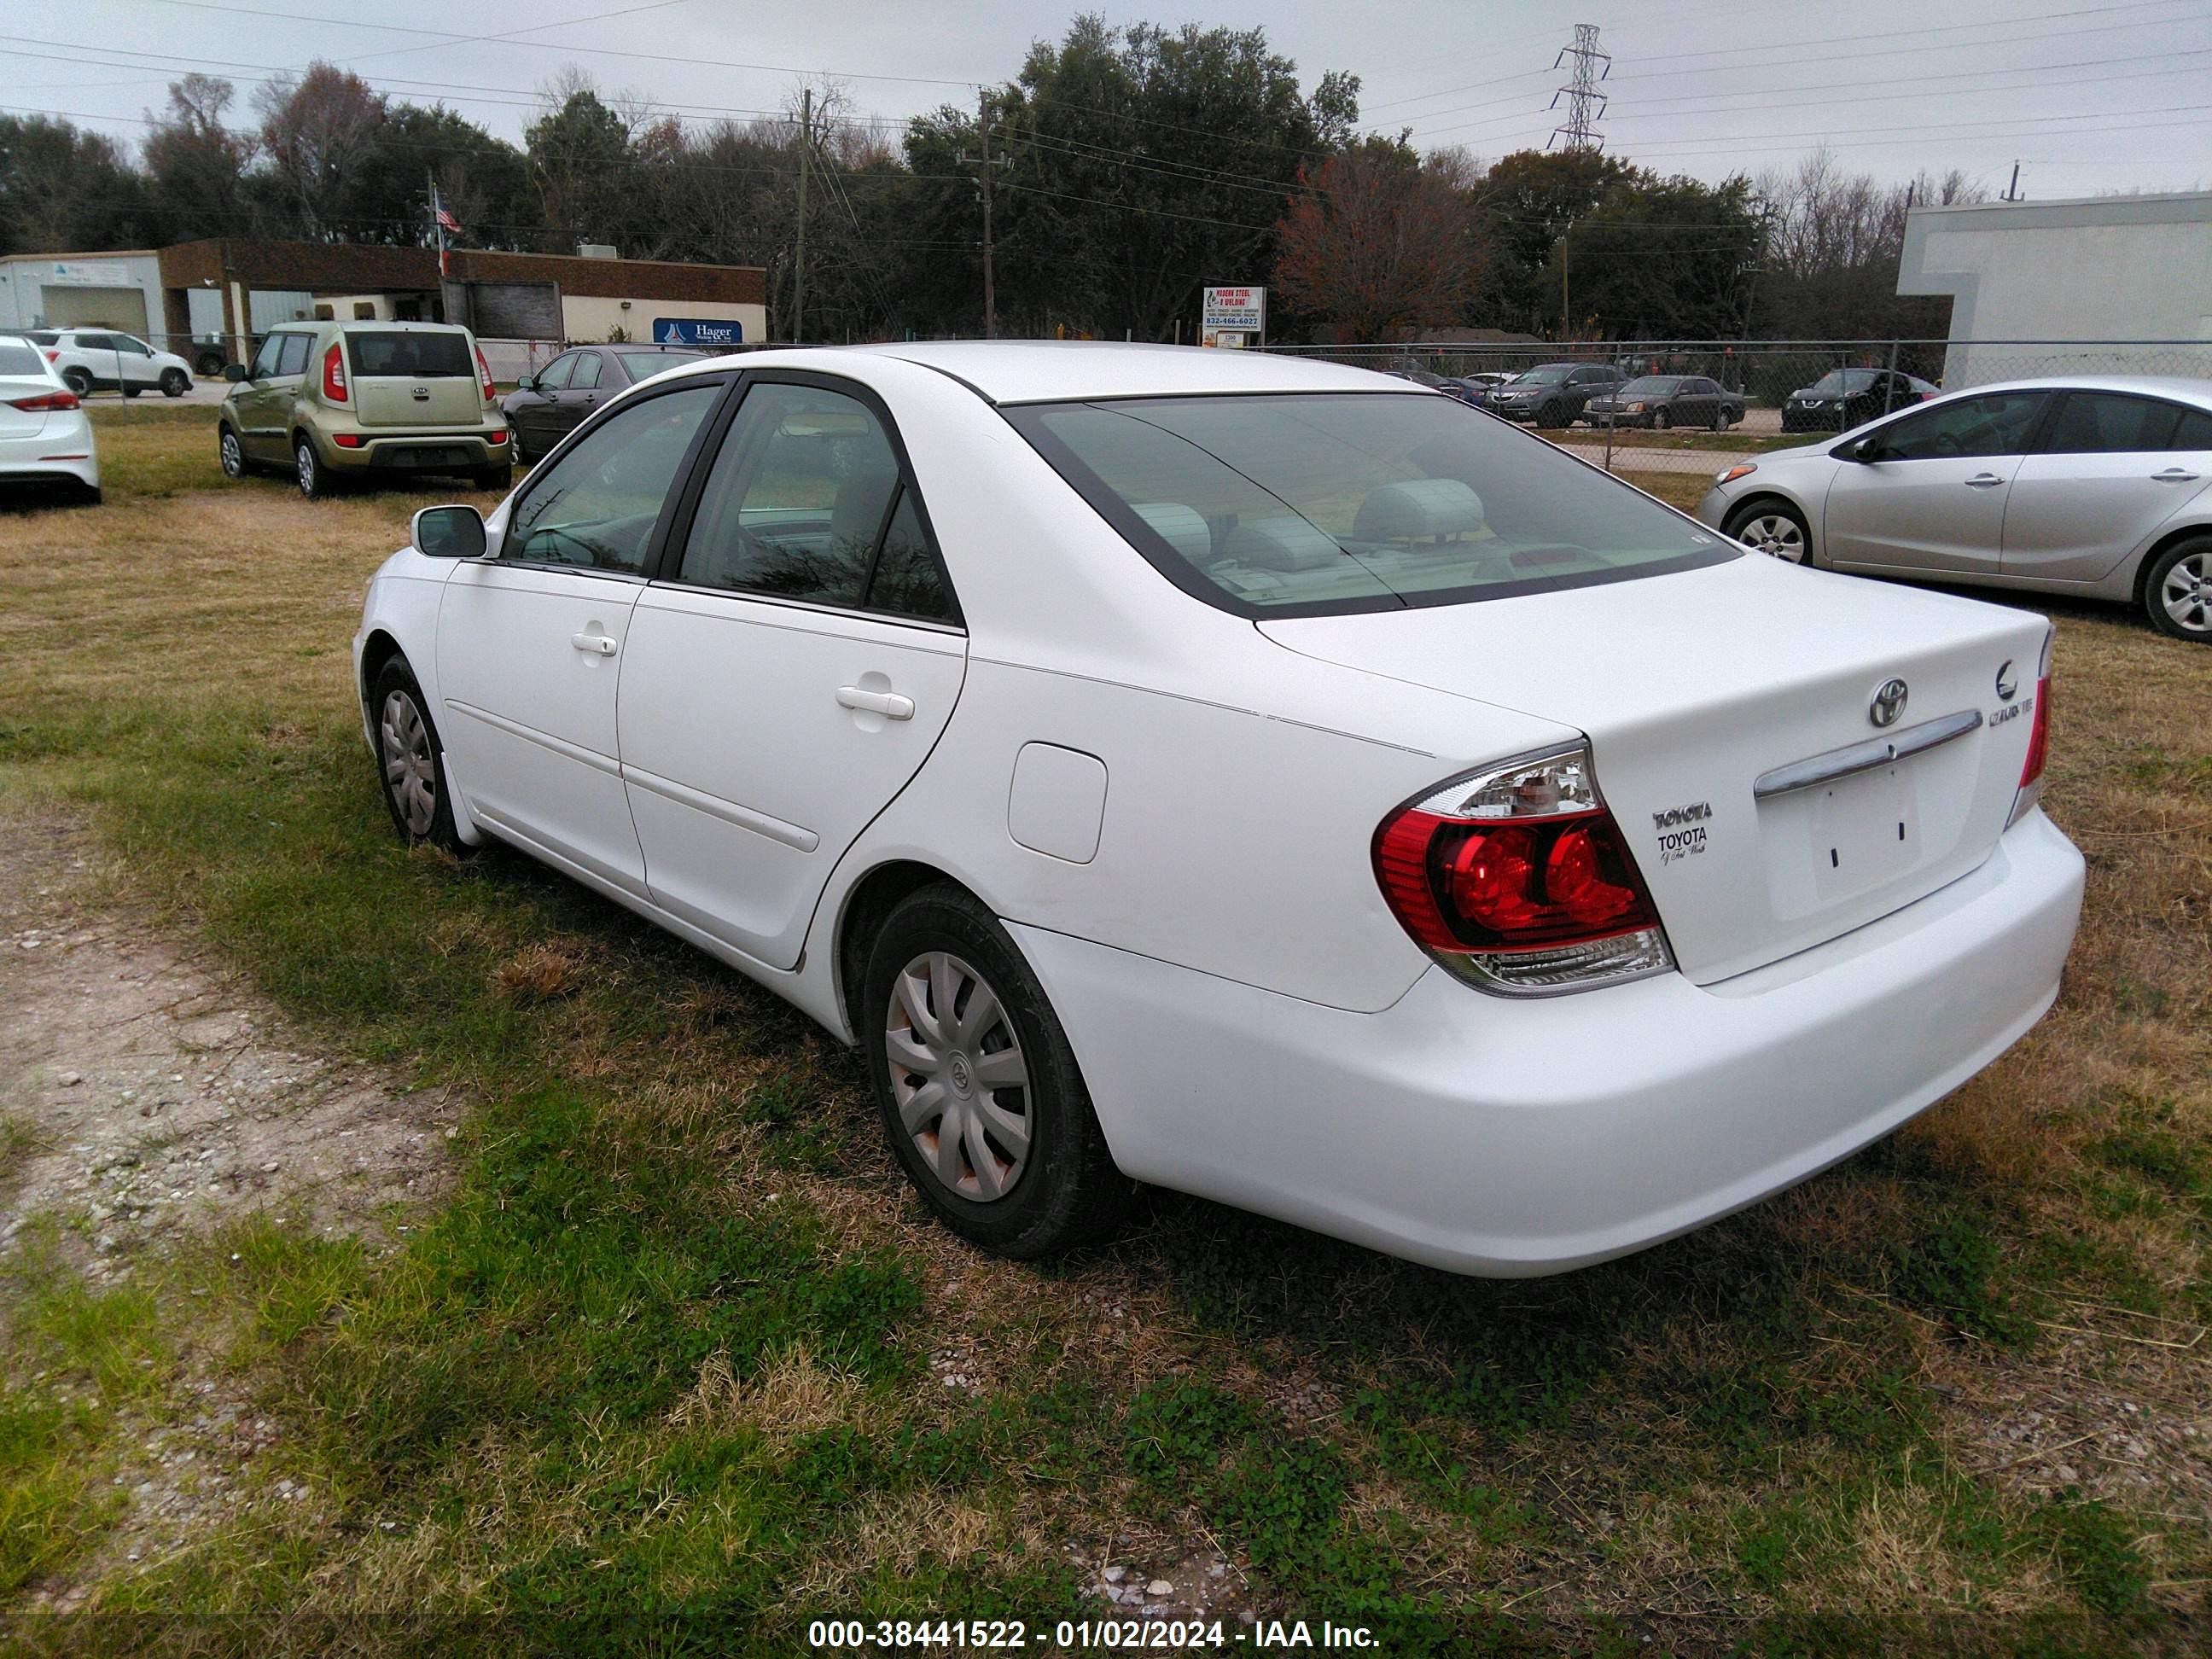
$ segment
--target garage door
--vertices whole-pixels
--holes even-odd
[[[49,284],[41,286],[41,308],[46,327],[96,326],[119,330],[142,335],[148,333],[149,321],[143,290],[137,288],[112,288]]]

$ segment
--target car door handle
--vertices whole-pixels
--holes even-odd
[[[2172,467],[2151,475],[2154,481],[2164,483],[2181,483],[2196,481],[2200,475],[2178,467]]]
[[[842,706],[853,710],[874,713],[893,720],[909,720],[916,710],[912,699],[896,693],[873,691],[850,685],[837,689],[836,699]]]
[[[1963,482],[1970,488],[1984,489],[1998,486],[2006,481],[1996,474],[1984,472],[1967,478]]]
[[[580,632],[571,635],[571,644],[580,651],[604,657],[616,654],[619,643],[612,637],[605,635]]]

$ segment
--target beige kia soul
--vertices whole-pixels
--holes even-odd
[[[389,321],[323,321],[281,325],[264,337],[249,368],[233,365],[225,372],[234,383],[222,405],[219,432],[220,464],[230,477],[263,468],[284,468],[309,498],[322,497],[350,481],[409,482],[417,475],[464,475],[482,489],[504,490],[512,478],[512,441],[487,365],[468,330],[456,325]]]

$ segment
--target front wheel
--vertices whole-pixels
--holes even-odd
[[[1717,406],[1711,413],[1710,429],[1716,433],[1726,432],[1729,424],[1728,411],[1724,409]]]
[[[1534,423],[1540,428],[1557,428],[1569,424],[1568,417],[1563,405],[1555,403],[1544,405],[1536,415]]]
[[[923,888],[901,902],[886,919],[868,955],[858,1022],[885,1133],[905,1173],[940,1221],[969,1242],[1018,1260],[1045,1255],[1102,1236],[1117,1224],[1134,1189],[1112,1163],[1069,1043],[1038,982],[997,918],[971,895],[948,882]]]
[[[163,397],[173,399],[182,396],[190,388],[190,379],[182,369],[170,368],[163,371],[160,378],[159,386]]]
[[[2180,542],[2160,556],[2150,568],[2144,587],[2145,607],[2153,623],[2168,635],[2201,644],[2212,644],[2212,537],[2197,537]]]
[[[1656,430],[1664,431],[1671,429],[1673,422],[1670,410],[1662,406],[1654,414],[1652,424]]]
[[[238,434],[226,424],[220,428],[219,445],[219,460],[222,471],[226,477],[234,480],[243,478],[247,469]]]
[[[1750,503],[1730,514],[1723,526],[1724,532],[1744,544],[1787,562],[1805,563],[1808,557],[1808,535],[1806,522],[1794,507],[1771,500]]]
[[[137,398],[145,388],[125,385],[119,387],[122,397],[127,399]]]
[[[381,793],[396,830],[408,843],[427,842],[453,853],[463,850],[453,820],[441,744],[421,689],[404,657],[394,656],[381,667],[371,690],[371,707],[375,718]]]

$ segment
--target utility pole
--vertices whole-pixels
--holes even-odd
[[[805,287],[805,240],[811,134],[811,92],[810,85],[802,91],[801,136],[798,185],[793,329],[793,343],[803,343]]]
[[[987,89],[979,91],[980,158],[969,156],[965,151],[956,152],[956,164],[965,166],[975,161],[980,167],[978,186],[981,211],[981,248],[984,295],[985,337],[996,338],[993,220],[993,179],[996,169],[1011,164],[1012,158],[1006,155],[992,156],[989,140],[991,123],[990,98]]]
[[[2015,159],[2013,167],[2010,180],[2003,198],[2008,202],[2015,202],[2021,199],[2017,190],[2020,165],[2019,160]]]
[[[1602,116],[1607,98],[1597,89],[1597,82],[1609,75],[1611,57],[1599,48],[1599,26],[1577,23],[1572,44],[1562,49],[1555,59],[1555,70],[1571,58],[1573,64],[1571,83],[1557,90],[1550,107],[1557,110],[1561,98],[1568,100],[1567,122],[1554,131],[1547,143],[1564,137],[1566,150],[1601,150],[1603,140],[1593,124]]]
[[[1560,340],[1564,344],[1569,337],[1570,316],[1569,301],[1569,246],[1573,224],[1571,221],[1559,240],[1561,277],[1561,319]]]

